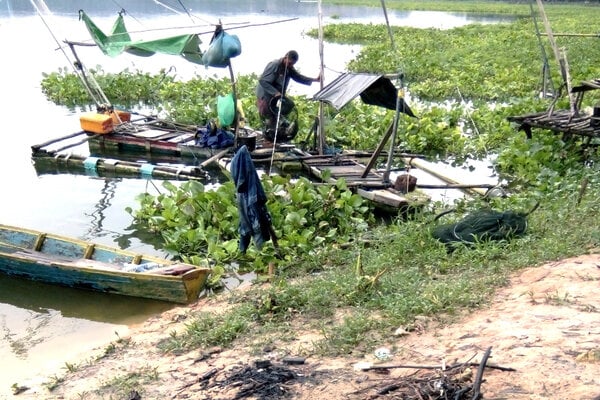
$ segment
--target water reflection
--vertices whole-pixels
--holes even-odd
[[[62,317],[79,318],[91,321],[112,323],[120,325],[136,324],[142,322],[151,316],[173,308],[173,304],[164,302],[81,290],[41,283],[14,277],[10,277],[0,274],[0,303],[13,304],[18,304],[21,309],[27,310],[33,314],[47,315],[51,316],[57,313]]]
[[[69,362],[73,363],[85,357],[91,349],[100,348],[112,341],[127,334],[129,326],[143,322],[149,318],[172,308],[173,304],[161,302],[59,287],[17,278],[0,275],[0,353],[2,361],[0,368],[0,399],[12,398],[10,386],[16,382],[31,387],[39,386],[48,379],[44,377],[54,376]]]
[[[103,179],[104,183],[100,192],[101,196],[95,205],[92,213],[87,214],[90,218],[90,226],[88,232],[83,237],[84,240],[91,240],[99,235],[103,230],[103,224],[105,217],[105,210],[110,206],[112,197],[114,199],[116,188],[116,184],[121,180],[117,179]]]
[[[9,326],[7,320],[6,315],[0,315],[0,328],[2,332],[3,341],[7,343],[13,355],[19,359],[24,360],[28,357],[29,351],[37,345],[44,342],[49,338],[45,329],[53,318],[53,314],[58,312],[49,309],[48,312],[40,313],[32,312],[28,312],[26,316],[22,319],[20,327],[14,331]]]

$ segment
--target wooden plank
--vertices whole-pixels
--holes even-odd
[[[228,148],[221,151],[210,158],[201,163],[200,166],[202,168],[214,162],[216,162],[218,161],[227,154],[228,154],[230,149]]]
[[[129,134],[131,136],[147,139],[157,138],[163,135],[165,135],[165,131],[153,129],[149,129],[147,130],[141,131]]]

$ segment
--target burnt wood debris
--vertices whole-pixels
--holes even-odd
[[[296,397],[302,386],[316,388],[334,381],[349,380],[354,382],[344,394],[345,399],[359,399],[448,400],[477,400],[483,398],[482,390],[483,376],[485,368],[503,371],[515,371],[515,369],[494,365],[487,362],[491,352],[491,346],[486,351],[479,362],[468,361],[444,366],[394,365],[372,365],[359,372],[349,372],[345,370],[317,370],[300,357],[287,357],[278,362],[269,360],[259,360],[246,364],[241,363],[220,368],[212,368],[180,387],[173,398],[180,395],[187,396],[192,392],[204,399],[243,399],[248,398],[265,400]],[[415,370],[405,375],[391,377],[391,369],[401,369]]]

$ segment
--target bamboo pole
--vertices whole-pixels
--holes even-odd
[[[392,49],[393,50],[395,50],[395,44],[392,31],[390,26],[387,12],[384,0],[381,0],[381,2],[386,23],[387,28],[391,43]]]
[[[323,89],[324,85],[324,50],[323,37],[322,14],[322,1],[318,0],[318,28],[319,45],[320,67],[320,89]],[[318,146],[319,154],[324,154],[325,140],[324,117],[324,105],[323,101],[319,101],[319,123],[317,128],[318,136]]]
[[[237,147],[238,143],[239,121],[239,114],[237,105],[238,99],[235,79],[233,71],[230,60],[228,60],[228,66],[232,88],[233,97],[234,101],[234,128],[235,144]]]
[[[452,185],[460,185],[462,183],[448,176],[443,174],[435,165],[427,161],[418,159],[412,159],[405,158],[404,161],[407,165],[417,168],[434,176]],[[483,190],[483,185],[479,185],[476,187],[463,187],[458,189],[463,189],[470,193],[485,196],[487,190]]]
[[[68,135],[53,139],[47,141],[40,144],[35,145],[31,146],[32,150],[35,152],[37,152],[43,148],[51,144],[65,140],[71,138],[81,135],[86,133],[84,131],[80,131]]]
[[[229,148],[226,149],[221,151],[208,159],[204,161],[200,164],[200,167],[204,167],[212,163],[213,162],[217,161],[229,152]]]
[[[565,60],[563,56],[559,50],[555,39],[548,19],[543,6],[542,0],[536,0],[547,34],[548,38],[558,64],[563,81],[569,88],[568,93],[567,91],[572,110],[574,107],[574,102],[573,95],[570,90],[570,84],[567,70],[567,66],[565,64]]]

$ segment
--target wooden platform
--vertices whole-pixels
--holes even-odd
[[[519,125],[519,129],[525,132],[528,138],[532,138],[532,128],[536,128],[548,130],[567,135],[577,135],[591,139],[600,137],[600,119],[589,115],[581,114],[574,114],[569,110],[558,110],[551,112],[546,111],[520,116],[513,116],[506,118],[511,122],[515,123]]]
[[[379,207],[399,209],[406,209],[412,207],[420,207],[429,202],[430,197],[419,189],[405,194],[393,189],[393,182],[386,182],[383,175],[371,169],[365,175],[366,165],[353,154],[343,154],[315,157],[311,157],[306,153],[294,148],[295,153],[299,156],[304,167],[309,174],[314,177],[333,184],[340,179],[344,179],[347,185],[362,197],[372,202]]]
[[[581,108],[583,103],[584,94],[590,91],[600,89],[600,79],[595,79],[588,81],[584,81],[578,86],[571,88],[571,94],[573,98],[570,110],[555,110],[553,105],[546,111],[517,116],[507,117],[508,121],[515,123],[519,125],[519,129],[525,132],[528,138],[532,138],[532,128],[536,128],[543,129],[567,136],[572,136],[574,135],[584,137],[588,143],[593,139],[600,137],[600,107],[596,106],[592,114],[583,112]]]

